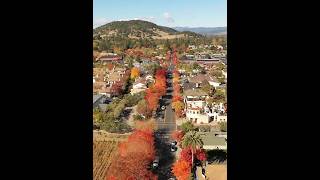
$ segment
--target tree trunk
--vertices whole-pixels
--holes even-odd
[[[193,148],[191,148],[192,156],[192,167],[193,169],[194,157],[193,152]]]

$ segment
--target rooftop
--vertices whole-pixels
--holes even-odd
[[[195,76],[190,78],[189,81],[195,83],[201,83],[205,80],[210,81],[217,82],[217,79],[216,78],[211,76],[207,74],[199,74]]]
[[[184,91],[183,95],[186,96],[207,96],[208,94],[203,91],[199,89],[188,89]]]
[[[97,95],[93,95],[93,103],[94,103],[99,100],[99,99],[103,97],[104,96],[99,94]]]

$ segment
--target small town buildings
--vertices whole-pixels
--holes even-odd
[[[131,92],[132,95],[146,90],[147,88],[147,82],[146,78],[140,77],[138,78],[137,78],[133,84],[130,94]]]
[[[97,108],[99,104],[101,104],[105,103],[107,99],[105,95],[97,94],[99,95],[93,95],[93,109]]]
[[[216,88],[217,87],[221,84],[216,78],[211,76],[207,74],[199,74],[195,76],[189,78],[189,82],[197,84],[196,85],[196,87],[201,87],[201,85],[205,80],[209,82],[210,85]]]
[[[209,95],[199,89],[190,89],[184,91],[184,98],[185,108],[186,118],[191,121],[195,123],[209,123],[210,118],[204,112],[204,108],[206,104],[206,99],[208,96]]]
[[[120,56],[116,54],[110,53],[101,53],[99,57],[96,58],[96,61],[103,63],[103,64],[113,62],[120,62],[123,58]]]

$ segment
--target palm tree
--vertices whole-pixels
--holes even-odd
[[[182,147],[184,148],[189,147],[191,148],[192,156],[192,165],[193,167],[194,157],[194,152],[195,150],[201,148],[199,147],[203,146],[203,142],[200,136],[200,134],[196,133],[198,132],[193,130],[191,131],[190,131],[184,135],[182,142]]]

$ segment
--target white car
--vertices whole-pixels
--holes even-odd
[[[165,110],[165,106],[162,106],[161,109],[164,110]]]
[[[157,168],[159,165],[159,159],[160,158],[156,157],[152,164],[153,168]]]

